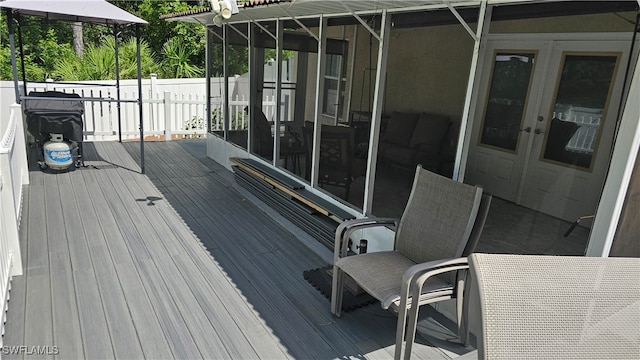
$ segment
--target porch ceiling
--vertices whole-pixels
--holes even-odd
[[[326,17],[341,17],[350,16],[355,13],[359,15],[371,15],[378,14],[385,10],[392,12],[408,12],[423,9],[439,9],[448,7],[443,0],[350,0],[346,1],[326,0],[290,0],[292,1],[265,2],[259,5],[254,3],[249,7],[240,7],[240,11],[225,23],[243,23],[253,21],[266,21],[278,19],[286,20],[295,19],[316,18],[321,14]],[[207,8],[203,10],[178,14],[169,14],[163,17],[164,19],[188,22],[195,22],[207,25],[213,25],[213,16]],[[452,1],[456,7],[477,6],[480,1]]]
[[[349,0],[345,1],[327,0],[254,0],[239,6],[241,11],[225,22],[232,24],[261,21],[266,22],[278,19],[285,21],[285,28],[297,28],[298,24],[294,23],[294,19],[302,23],[306,26],[315,27],[320,14],[327,18],[330,25],[349,25],[358,23],[353,13],[367,20],[385,10],[395,15],[393,19],[393,27],[416,27],[450,24],[459,22],[449,11],[446,0]],[[489,4],[495,5],[492,17],[495,21],[512,19],[575,15],[592,13],[634,11],[639,7],[636,0],[606,1],[520,0],[489,0]],[[173,21],[193,22],[205,25],[213,25],[213,15],[208,7],[198,10],[162,15],[162,19]],[[467,22],[477,22],[477,8],[480,1],[451,0],[450,2]]]

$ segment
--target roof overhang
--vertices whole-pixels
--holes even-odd
[[[0,8],[13,9],[14,14],[32,15],[54,20],[94,23],[113,24],[129,24],[133,23],[142,24],[146,24],[146,21],[133,15],[128,12],[113,5],[104,0],[5,0],[0,2]]]
[[[253,0],[239,5],[240,12],[224,22],[231,24],[254,22],[267,22],[275,20],[288,21],[293,25],[294,20],[303,23],[307,26],[314,26],[320,14],[328,20],[329,25],[357,24],[354,14],[368,20],[385,11],[393,16],[394,27],[407,27],[437,25],[458,22],[449,11],[449,4],[456,9],[466,21],[477,21],[477,10],[482,1],[476,0],[377,0]],[[493,13],[493,20],[502,20],[516,18],[556,16],[606,12],[635,11],[638,6],[637,0],[610,1],[529,0],[489,0],[488,4],[495,6]],[[205,25],[213,25],[213,15],[208,8],[170,14],[160,17],[166,20],[199,23]]]

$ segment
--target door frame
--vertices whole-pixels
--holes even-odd
[[[545,199],[547,204],[557,202],[551,199],[564,200],[546,195],[534,196],[531,184],[533,180],[530,176],[543,170],[556,171],[564,177],[567,173],[574,174],[570,176],[576,183],[578,178],[584,179],[584,184],[588,190],[587,194],[582,193],[572,199],[579,199],[581,206],[590,205],[581,213],[571,206],[565,206],[560,210],[556,208],[552,209],[553,216],[564,218],[568,221],[574,221],[579,216],[592,214],[597,208],[597,204],[602,194],[602,189],[610,163],[610,156],[614,146],[617,110],[623,93],[624,69],[629,50],[625,43],[620,41],[595,41],[587,43],[568,41],[558,41],[551,44],[553,48],[549,55],[549,71],[546,75],[548,82],[545,86],[548,91],[540,97],[539,114],[545,118],[542,128],[544,138],[534,138],[526,166],[523,173],[519,196],[519,204],[526,206],[544,207]],[[597,147],[592,156],[592,160],[589,169],[544,159],[543,154],[550,128],[553,111],[551,107],[557,96],[565,59],[568,55],[578,55],[615,56],[617,59],[610,83],[600,129],[597,136]]]
[[[483,55],[487,57],[482,59],[482,63],[479,63],[478,70],[485,72],[477,77],[477,87],[475,107],[473,113],[477,115],[470,119],[468,131],[469,139],[466,143],[467,149],[467,158],[464,163],[465,169],[468,164],[471,147],[478,147],[499,156],[513,157],[517,163],[518,158],[524,162],[518,165],[516,170],[519,174],[517,181],[512,184],[513,188],[511,201],[519,203],[522,191],[522,179],[528,165],[530,153],[533,141],[533,135],[521,133],[514,152],[492,146],[481,144],[478,138],[486,116],[487,104],[492,82],[495,63],[495,56],[498,52],[529,53],[535,53],[535,62],[532,68],[521,121],[521,126],[527,126],[526,122],[533,114],[533,109],[539,108],[541,101],[542,90],[546,84],[547,78],[536,74],[540,73],[544,74],[548,73],[549,53],[552,43],[548,40],[534,40],[524,43],[512,38],[507,40],[500,39],[486,42],[483,47]]]
[[[616,131],[613,142],[611,159],[593,224],[589,238],[585,255],[607,257],[617,228],[625,197],[640,147],[640,103],[626,100],[636,97],[640,97],[640,59],[638,55],[640,44],[640,39],[636,39],[634,53],[627,69],[626,59],[622,59],[624,67],[620,71],[629,71],[629,76],[622,90],[623,106],[619,111],[617,122],[617,129],[625,129],[625,131]],[[500,40],[509,41],[542,41],[546,40],[597,41],[618,40],[627,41],[630,47],[633,37],[632,31],[622,33],[580,33],[488,34],[483,38],[478,59],[477,72],[484,68],[487,57],[487,42]],[[464,179],[466,167],[469,157],[469,150],[473,126],[479,118],[474,118],[467,122],[461,150],[457,155],[456,164],[458,171],[453,178]],[[472,95],[468,110],[476,109],[479,101],[480,79],[477,75],[474,80]]]

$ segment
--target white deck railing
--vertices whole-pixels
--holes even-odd
[[[553,117],[563,121],[576,123],[578,126],[575,133],[567,144],[565,148],[567,150],[580,153],[590,154],[594,152],[597,142],[597,138],[602,116],[602,109],[578,107],[566,107],[569,109],[564,112],[554,112]]]
[[[169,140],[178,137],[194,137],[206,135],[209,128],[207,121],[204,79],[173,79],[171,83],[165,84],[168,80],[159,80],[152,78],[143,82],[143,124],[145,137]],[[98,82],[85,85],[74,83],[29,84],[27,91],[47,91],[52,90],[78,94],[83,98],[91,98],[97,100],[84,100],[84,140],[89,141],[114,140],[118,139],[119,128],[118,121],[118,104],[113,101],[103,101],[118,99],[115,86],[106,86]],[[138,97],[137,88],[128,82],[125,86],[121,86],[120,99],[125,100],[119,104],[121,117],[120,130],[123,139],[139,138],[139,113],[137,101]],[[248,116],[243,109],[249,104],[245,96],[237,95],[229,101],[230,123],[230,130],[245,130],[248,126]],[[217,96],[211,98],[212,112],[212,123],[211,130],[222,130],[223,108],[223,97]],[[273,96],[265,96],[262,109],[268,119],[273,119],[275,111],[275,100]],[[283,112],[291,107],[282,105]]]
[[[23,186],[29,184],[29,179],[25,138],[21,106],[16,104],[10,106],[10,115],[7,122],[0,121],[0,176],[0,306],[2,321],[0,326],[4,326],[5,316],[11,277],[17,275],[22,275],[22,265],[19,240],[19,228],[22,212]],[[7,109],[0,109],[1,112]]]

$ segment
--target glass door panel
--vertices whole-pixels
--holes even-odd
[[[480,93],[475,112],[478,116],[473,125],[465,176],[465,182],[481,185],[487,191],[497,197],[516,202],[529,150],[537,113],[533,106],[541,81],[540,77],[535,75],[546,57],[548,44],[544,42],[534,42],[523,44],[512,41],[497,41],[488,45],[486,58],[481,73],[479,88]]]
[[[618,56],[587,55],[566,55],[565,57],[557,92],[553,107],[553,116],[546,136],[544,152],[542,154],[543,159],[573,166],[587,170],[591,169],[593,154],[597,150],[603,116],[608,102],[610,91]]]
[[[515,152],[517,148],[523,121],[524,111],[534,62],[535,54],[529,53],[500,52],[496,54],[493,66],[493,74],[487,101],[480,142],[481,144],[491,146],[508,151]]]
[[[619,101],[624,73],[618,69],[625,47],[623,42],[595,42],[591,44],[577,44],[573,42],[556,42],[550,61],[549,80],[549,91],[544,91],[538,118],[545,119],[536,126],[530,160],[524,177],[521,200],[522,205],[546,214],[568,221],[574,221],[579,217],[595,214],[608,166],[615,130],[616,105]],[[589,226],[591,222],[585,221],[580,226]]]

